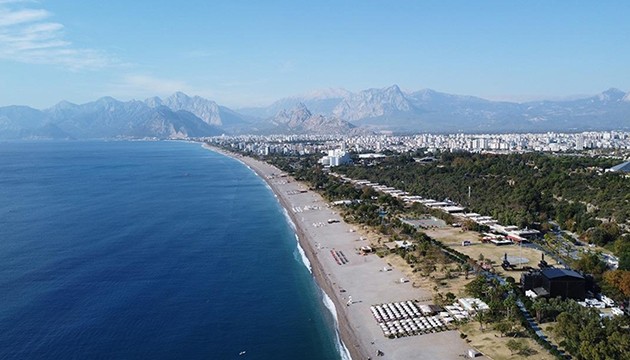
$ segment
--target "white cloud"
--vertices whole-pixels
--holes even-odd
[[[48,11],[44,10],[35,10],[31,9],[10,11],[5,9],[0,9],[0,26],[8,26],[39,21],[47,18],[51,15]]]
[[[0,0],[0,58],[24,63],[60,65],[74,70],[103,68],[117,64],[115,60],[103,51],[91,49],[78,48],[65,38],[63,24],[49,21],[53,14],[43,9],[14,9],[5,5],[10,4],[23,3],[27,1],[11,0]]]

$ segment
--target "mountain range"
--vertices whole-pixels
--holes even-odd
[[[305,95],[281,99],[266,107],[231,109],[199,96],[191,96],[178,92],[166,98],[153,97],[142,101],[120,101],[110,97],[79,105],[64,101],[50,108],[41,110],[25,106],[0,106],[0,139],[97,138],[179,138],[251,133],[266,134],[362,134],[370,132],[389,131],[402,133],[421,132],[475,132],[479,133],[606,130],[630,130],[630,94],[613,88],[596,95],[567,101],[535,101],[522,103],[486,100],[478,97],[447,94],[428,89],[412,92],[404,91],[395,85],[389,87],[352,92],[342,89],[329,89]]]

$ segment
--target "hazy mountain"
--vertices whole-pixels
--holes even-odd
[[[127,137],[140,138],[144,137],[175,138],[207,136],[218,135],[223,132],[220,128],[208,124],[188,111],[174,111],[165,106],[150,107],[143,102],[137,101],[122,102],[110,97],[104,97],[93,102],[78,105],[63,101],[46,110],[39,110],[27,107],[10,106],[0,108],[0,138],[8,139],[29,138],[104,138]]]
[[[236,109],[239,113],[260,118],[270,118],[278,114],[280,111],[294,108],[300,104],[304,104],[313,114],[331,115],[335,107],[346,97],[352,95],[349,91],[341,88],[335,89],[330,88],[298,96],[281,99],[273,103],[267,107],[255,107]]]
[[[65,102],[61,103],[50,109],[46,110],[51,121],[65,131],[79,138],[145,137],[178,138],[193,136],[207,136],[220,134],[221,130],[204,122],[204,121],[187,111],[175,111],[165,106],[151,107],[140,101],[132,101],[124,102],[108,97],[104,97],[96,101],[80,105],[76,105]]]
[[[215,102],[198,96],[191,97],[181,92],[177,92],[172,95],[164,99],[157,97],[150,98],[145,100],[145,104],[153,108],[161,106],[166,106],[174,111],[183,110],[190,112],[210,125],[227,128],[240,127],[244,126],[249,122],[245,116],[241,115],[230,109],[219,105]]]
[[[609,89],[599,94],[586,98],[567,101],[549,101],[529,102],[521,104],[521,120],[526,123],[529,127],[544,130],[587,130],[626,129],[630,128],[630,102],[624,100],[629,95],[617,89]]]
[[[352,121],[357,121],[368,118],[376,118],[403,115],[407,113],[413,113],[420,112],[400,89],[397,85],[382,89],[370,89],[346,96],[332,111],[335,116]]]
[[[447,94],[428,89],[411,92],[406,92],[394,85],[380,89],[369,89],[355,93],[345,92],[329,97],[321,97],[327,101],[326,107],[321,107],[319,113],[325,116],[332,116],[349,121],[355,125],[375,130],[388,130],[402,132],[494,132],[517,131],[570,131],[621,129],[630,129],[630,94],[617,89],[610,89],[594,96],[565,101],[538,101],[521,103],[486,100],[478,97]],[[279,112],[281,107],[292,108],[301,98],[287,98],[276,102],[265,110],[257,110],[263,113],[272,111]]]
[[[337,133],[352,134],[383,130],[403,132],[503,132],[572,131],[630,129],[630,94],[617,89],[610,89],[596,95],[563,101],[534,101],[522,103],[493,101],[471,96],[452,95],[427,89],[407,93],[394,85],[386,88],[365,90],[354,93],[341,89],[332,89],[280,100],[264,108],[241,109],[237,112],[206,99],[197,96],[191,97],[180,92],[163,99],[156,97],[140,101],[123,102],[109,97],[79,105],[64,101],[48,109],[39,110],[24,106],[0,107],[0,138],[88,138],[143,137],[173,138],[211,136],[226,133],[234,134],[253,133]]]
[[[54,139],[71,138],[72,136],[64,132],[55,125],[50,123],[46,114],[39,110],[24,106],[8,106],[6,107],[0,107],[0,139],[25,139],[29,138],[50,139]]]
[[[305,104],[298,103],[295,107],[289,110],[281,110],[273,117],[267,120],[267,126],[261,129],[262,132],[271,133],[299,133],[322,134],[348,134],[352,132],[355,126],[344,120],[334,117],[329,117],[319,114],[312,114]]]

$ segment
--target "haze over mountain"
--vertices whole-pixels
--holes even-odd
[[[572,131],[630,129],[630,94],[613,88],[593,96],[564,101],[536,101],[521,103],[484,100],[478,97],[447,94],[428,89],[410,92],[404,91],[395,85],[386,88],[365,90],[354,93],[341,89],[331,89],[306,95],[278,100],[267,107],[232,110],[207,99],[178,92],[164,99],[155,97],[140,101],[121,101],[108,97],[80,105],[63,101],[48,109],[39,110],[24,106],[12,106],[0,107],[0,138],[85,138],[146,137],[169,138],[198,137],[226,134],[258,133],[265,134],[276,133],[353,134],[384,130],[398,132],[505,132]]]
[[[281,110],[273,117],[266,121],[270,126],[266,131],[272,133],[286,133],[299,134],[303,133],[322,134],[347,134],[354,133],[356,127],[347,121],[338,118],[333,116],[327,116],[320,114],[312,114],[310,110],[302,103],[298,103],[295,107],[289,110]]]
[[[8,107],[0,108],[0,138],[50,138],[54,139],[65,138],[113,138],[120,137],[139,138],[146,137],[169,138],[181,138],[195,136],[221,135],[222,130],[205,122],[188,111],[178,110],[173,110],[165,106],[150,107],[143,102],[137,101],[122,102],[110,97],[104,97],[95,101],[80,105],[63,101],[48,109],[40,110],[27,107]]]
[[[226,107],[218,105],[216,102],[197,96],[190,97],[182,92],[177,92],[163,100],[158,97],[153,97],[145,100],[146,104],[153,108],[164,106],[176,111],[181,110],[187,111],[195,115],[209,125],[228,128],[237,127],[247,123],[243,116]]]
[[[352,94],[350,91],[338,88],[334,89],[330,88],[297,96],[285,98],[279,100],[266,107],[261,107],[241,108],[236,110],[240,113],[260,118],[269,118],[274,116],[283,110],[291,109],[301,104],[303,104],[314,113],[319,114],[332,114],[334,108],[346,97]]]
[[[617,89],[610,89],[596,95],[569,101],[535,101],[522,103],[486,100],[478,97],[447,94],[428,89],[411,92],[406,92],[395,85],[380,89],[368,89],[355,93],[347,92],[342,96],[300,98],[304,103],[327,104],[321,114],[346,120],[355,125],[375,130],[388,130],[398,132],[456,132],[559,131],[630,129],[630,94]],[[279,104],[289,103],[297,98],[288,98],[276,102],[266,109],[275,110]],[[258,108],[258,114],[265,114],[265,109]]]

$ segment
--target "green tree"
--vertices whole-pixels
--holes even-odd
[[[512,356],[515,352],[518,353],[521,351],[523,347],[523,343],[514,339],[510,339],[506,344],[507,348],[510,350]]]
[[[536,322],[541,323],[545,313],[549,306],[549,305],[546,298],[537,298],[533,300],[532,304],[532,308],[535,313]]]
[[[494,324],[493,328],[500,333],[502,337],[508,333],[512,330],[512,324],[508,321],[501,321]]]
[[[451,304],[455,302],[456,298],[455,294],[454,294],[451,292],[447,292],[445,295],[445,302],[449,304]]]
[[[597,280],[601,279],[604,272],[606,271],[607,267],[606,263],[601,259],[599,253],[590,252],[586,252],[581,254],[580,258],[573,263],[573,268],[588,274],[592,274]]]
[[[467,284],[465,285],[465,289],[468,294],[474,297],[480,298],[484,296],[487,291],[488,287],[487,282],[487,278],[483,275],[478,275],[477,277]]]
[[[465,263],[462,263],[460,267],[461,267],[462,271],[464,271],[465,275],[465,279],[468,279],[469,275],[469,273],[472,269],[472,266],[467,262],[463,262]]]

